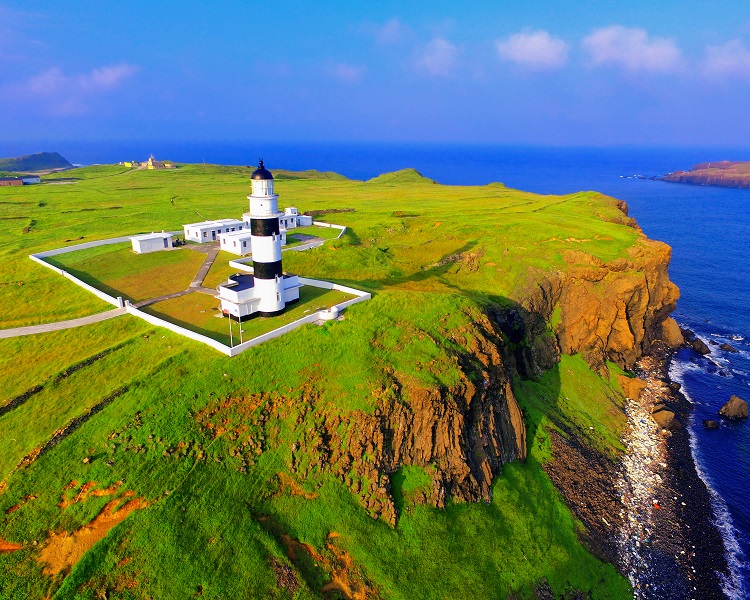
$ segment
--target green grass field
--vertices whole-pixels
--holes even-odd
[[[347,598],[405,598],[534,598],[534,588],[544,577],[558,598],[578,589],[594,598],[632,598],[628,582],[586,550],[577,536],[581,529],[541,466],[551,457],[547,430],[565,427],[609,455],[618,452],[623,424],[618,386],[600,378],[578,357],[566,357],[538,382],[514,380],[514,390],[526,416],[529,456],[524,464],[507,464],[495,480],[490,504],[449,502],[444,510],[417,504],[412,500],[430,478],[429,470],[407,465],[390,475],[402,510],[396,527],[372,518],[355,495],[324,464],[311,464],[302,478],[293,461],[309,459],[297,451],[326,420],[374,413],[383,394],[395,394],[394,378],[431,390],[452,390],[466,373],[481,368],[465,347],[472,324],[484,319],[484,306],[518,301],[538,273],[567,268],[566,256],[571,250],[607,261],[621,257],[644,239],[610,199],[593,192],[546,197],[492,185],[478,187],[437,185],[408,170],[361,183],[328,173],[278,172],[276,187],[283,205],[305,210],[352,209],[320,218],[349,228],[345,235],[309,252],[284,252],[284,270],[372,291],[373,299],[347,309],[343,320],[301,328],[230,359],[212,349],[129,316],[81,328],[0,341],[0,408],[0,456],[0,541],[21,548],[0,553],[0,598]],[[187,164],[173,170],[135,170],[106,165],[73,170],[44,179],[76,178],[73,184],[0,188],[0,214],[8,228],[0,246],[0,328],[86,316],[109,306],[26,256],[30,253],[82,242],[154,230],[172,230],[204,218],[238,217],[246,208],[250,169]],[[57,256],[58,261],[132,297],[187,286],[205,256],[187,248],[144,256],[136,267],[127,248]],[[72,532],[94,522],[109,501],[143,497],[146,503],[85,550],[80,559],[54,573],[39,558],[51,533]],[[213,316],[216,300],[201,293],[151,307],[175,319],[202,319],[206,328],[227,324]],[[304,301],[284,316],[341,301],[330,292]],[[216,265],[205,282],[210,288],[229,274]],[[264,320],[244,323],[247,336]]]
[[[220,314],[219,301],[214,297],[206,294],[194,293],[153,304],[145,308],[146,312],[220,341],[226,345],[230,345],[229,322],[228,318],[216,318]],[[342,292],[306,286],[302,286],[299,303],[292,305],[281,315],[273,317],[258,317],[242,322],[242,336],[245,341],[297,320],[313,312],[330,307],[354,297]],[[240,328],[236,321],[233,324],[233,338],[235,346],[240,340]]]
[[[204,254],[194,251],[187,247],[169,251],[140,254],[133,252],[129,243],[107,245],[63,254],[45,259],[51,264],[63,269],[87,283],[114,297],[120,296],[133,302],[158,297],[186,289],[196,275],[205,258]]]

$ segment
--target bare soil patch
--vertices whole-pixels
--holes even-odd
[[[97,516],[91,522],[72,533],[64,532],[51,535],[37,560],[45,564],[44,573],[53,576],[75,565],[99,540],[103,539],[110,530],[123,521],[134,511],[145,507],[148,503],[142,498],[133,499],[129,501],[118,510],[114,510],[123,498],[117,498],[108,503]],[[128,492],[124,496],[132,496],[133,492]]]

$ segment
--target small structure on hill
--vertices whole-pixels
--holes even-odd
[[[258,314],[265,316],[277,315],[284,311],[286,305],[299,300],[299,281],[296,275],[284,274],[282,268],[282,238],[280,230],[280,214],[278,210],[278,196],[274,194],[274,186],[273,175],[264,167],[262,159],[258,168],[252,173],[252,192],[248,197],[250,204],[249,221],[253,259],[253,274],[236,274],[218,286],[221,309],[224,314],[242,319]]]
[[[133,160],[131,161],[125,161],[121,163],[123,166],[131,168],[136,167],[140,167],[141,164],[140,161]]]
[[[183,225],[185,240],[200,243],[204,243],[216,241],[221,233],[228,233],[242,230],[247,227],[244,222],[236,219],[219,219],[217,220],[209,220],[197,223]]]
[[[0,186],[6,187],[7,186],[22,186],[23,182],[20,178],[14,177],[0,177]]]
[[[165,168],[164,164],[156,160],[152,153],[152,155],[149,158],[146,164],[147,169],[149,170]]]
[[[173,248],[173,235],[165,232],[140,235],[130,238],[133,251],[139,254],[144,254]]]

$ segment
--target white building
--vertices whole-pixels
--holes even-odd
[[[185,240],[200,243],[204,243],[216,241],[220,234],[240,231],[246,228],[245,222],[234,219],[219,219],[184,225],[183,225]]]
[[[256,313],[262,313],[261,308],[262,292],[258,285],[259,280],[250,274],[237,274],[231,276],[227,281],[219,285],[218,289],[222,312],[241,320]],[[284,305],[293,303],[299,300],[299,284],[297,275],[283,275],[281,280],[284,300]]]
[[[281,230],[286,230],[297,227],[310,226],[313,224],[313,217],[305,215],[299,215],[297,207],[287,207],[284,212],[279,214],[279,222]],[[243,222],[245,223],[246,227],[250,225],[251,214],[246,212],[243,216]]]
[[[137,253],[142,254],[169,249],[173,248],[173,237],[171,233],[162,232],[130,237],[133,251]]]
[[[253,275],[234,275],[226,282],[219,285],[218,289],[222,312],[240,318],[251,316],[256,313],[266,316],[277,315],[284,311],[286,304],[299,300],[299,284],[297,276],[284,274],[282,269],[281,236],[278,206],[278,196],[274,194],[273,177],[260,160],[259,168],[252,173],[252,192],[248,197],[250,204],[250,211],[245,216],[250,229],[253,264]]]
[[[220,249],[228,252],[242,256],[250,254],[252,250],[251,241],[252,235],[249,226],[246,226],[245,229],[233,232],[220,234],[219,238],[220,242]],[[283,247],[287,242],[287,231],[280,229],[281,243]]]
[[[23,175],[19,177],[22,181],[24,185],[35,184],[41,183],[41,180],[39,175]]]

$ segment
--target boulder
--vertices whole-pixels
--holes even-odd
[[[719,414],[729,419],[736,420],[748,418],[748,403],[735,395],[732,395],[727,403],[719,410]]]
[[[661,403],[657,403],[659,404],[654,405],[651,411],[652,414],[665,410],[667,408],[665,404]]]
[[[717,421],[713,420],[703,420],[702,422],[705,428],[710,429],[718,429],[720,425]]]
[[[723,350],[732,353],[738,353],[739,351],[727,343],[723,343],[718,347]]]
[[[678,324],[673,318],[669,317],[661,325],[662,330],[661,335],[662,339],[672,348],[678,348],[684,344],[685,340]]]
[[[621,388],[626,397],[631,399],[636,400],[640,397],[640,395],[647,385],[645,381],[636,377],[631,378],[620,374],[618,378]]]
[[[713,346],[717,346],[719,345],[717,341],[713,340],[709,340],[709,345]]]
[[[710,350],[703,340],[696,338],[691,345],[694,351],[701,355],[705,355],[710,354]]]
[[[687,343],[692,344],[693,341],[695,341],[696,337],[693,331],[692,331],[688,329],[682,329],[681,327],[680,331],[683,337]]]
[[[656,423],[661,429],[672,430],[677,430],[682,428],[681,424],[675,417],[674,412],[664,409],[652,414],[652,417]]]
[[[677,382],[671,382],[669,385],[672,390],[675,391],[680,391],[681,389],[681,384]]]

